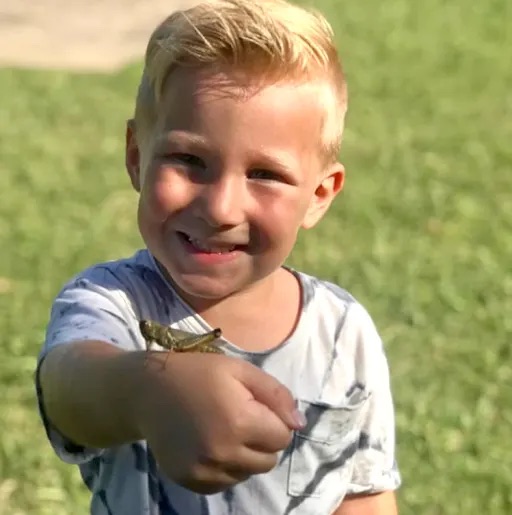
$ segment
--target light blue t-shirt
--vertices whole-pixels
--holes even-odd
[[[400,477],[395,460],[395,438],[394,413],[387,362],[381,340],[367,311],[344,290],[331,283],[294,271],[302,287],[302,313],[293,335],[278,347],[266,352],[246,352],[224,339],[222,347],[226,354],[249,361],[272,375],[289,388],[307,419],[306,429],[295,433],[292,443],[280,454],[277,466],[268,473],[257,475],[221,493],[210,495],[200,495],[185,489],[158,473],[158,465],[144,440],[110,449],[87,448],[73,443],[58,431],[45,416],[40,388],[36,380],[41,415],[51,444],[59,457],[67,463],[78,465],[85,484],[92,493],[91,511],[94,515],[328,515],[336,509],[347,494],[379,492],[399,488]],[[145,342],[139,330],[138,320],[148,319],[191,332],[202,333],[213,329],[182,301],[162,274],[148,250],[141,250],[131,258],[95,265],[69,281],[55,299],[39,363],[53,347],[76,340],[101,340],[128,351],[145,349]]]

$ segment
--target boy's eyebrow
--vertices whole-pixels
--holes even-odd
[[[158,144],[163,144],[168,143],[171,141],[179,143],[183,143],[198,147],[209,147],[209,146],[205,138],[199,135],[182,131],[170,131],[164,133],[160,135],[157,139]]]
[[[278,155],[274,155],[262,153],[256,153],[252,156],[254,162],[259,163],[259,167],[267,166],[278,171],[281,171],[292,176],[294,175],[294,169],[293,164],[289,162],[284,158]]]

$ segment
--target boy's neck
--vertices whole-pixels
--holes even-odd
[[[299,321],[302,305],[301,287],[298,278],[285,268],[282,267],[255,288],[230,297],[198,313],[205,320],[212,326],[221,327],[225,338],[233,344],[246,351],[259,352],[269,350],[278,346],[291,336]]]
[[[168,278],[175,289],[197,314],[205,320],[211,327],[220,327],[225,338],[235,345],[246,351],[260,351],[269,350],[279,345],[291,335],[299,321],[302,305],[301,285],[297,277],[286,268],[282,267],[272,274],[250,288],[213,302],[207,299],[203,302],[196,300],[193,304],[189,302],[172,280]]]

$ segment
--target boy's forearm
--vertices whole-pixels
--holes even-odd
[[[139,392],[140,374],[144,358],[143,353],[122,351],[109,344],[102,342],[89,341],[62,345],[49,352],[41,365],[40,378],[43,402],[46,414],[53,425],[68,438],[76,444],[98,448],[110,447],[141,439],[136,421],[136,409],[134,405],[134,396]]]

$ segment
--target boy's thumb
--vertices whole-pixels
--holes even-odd
[[[304,415],[297,410],[296,402],[288,388],[272,376],[254,366],[249,367],[244,367],[244,371],[243,375],[240,379],[244,385],[251,393],[256,401],[266,406],[278,416],[289,428],[294,430],[301,429],[307,424]]]

